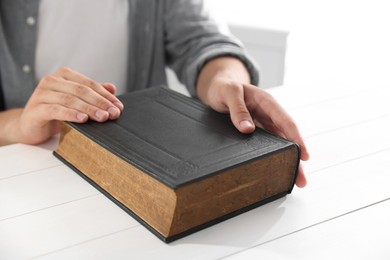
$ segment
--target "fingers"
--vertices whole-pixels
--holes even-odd
[[[83,121],[85,116],[99,122],[103,122],[109,119],[117,119],[123,109],[123,105],[114,94],[116,89],[114,85],[109,83],[100,84],[90,79],[83,75],[68,68],[62,68],[51,76],[45,76],[41,81],[36,90],[38,98],[38,103],[57,104],[74,111],[78,111],[79,113],[76,119],[70,121]],[[61,120],[55,117],[50,119]],[[65,110],[61,109],[60,111],[64,112]],[[64,114],[61,118],[65,116]]]
[[[243,133],[252,133],[255,129],[255,124],[259,126],[261,125],[265,129],[278,135],[293,141],[299,145],[301,150],[301,160],[308,160],[310,156],[302,137],[295,122],[271,95],[254,86],[247,84],[238,84],[232,83],[224,90],[224,103],[228,108],[233,123],[238,130]],[[248,108],[249,107],[254,113],[255,118],[253,120]],[[259,119],[255,117],[259,115]]]
[[[123,109],[123,105],[115,95],[115,86],[109,83],[100,84],[79,73],[67,68],[62,68],[52,75],[43,77],[36,88],[19,116],[17,130],[18,140],[25,143],[34,144],[47,140],[49,137],[58,132],[58,121],[68,121],[82,123],[90,119],[100,122],[103,122],[109,119],[115,119],[119,117]]]
[[[116,86],[110,83],[101,83],[102,86],[112,94],[114,95],[116,92]]]
[[[296,124],[292,118],[283,110],[284,111],[280,111],[280,116],[278,117],[273,118],[273,122],[276,128],[280,129],[280,130],[284,135],[286,139],[293,141],[299,145],[301,152],[301,160],[305,161],[309,160],[310,156],[307,148],[299,130]]]
[[[43,119],[47,121],[53,120],[53,118],[56,118],[56,120],[65,121],[69,121],[73,122],[82,123],[86,122],[89,118],[87,114],[80,112],[77,110],[70,108],[65,107],[59,104],[53,104],[44,104],[38,107],[36,112],[40,114]]]
[[[293,119],[285,112],[279,117],[281,118],[275,117],[274,122],[275,126],[283,132],[288,140],[291,140],[298,144],[300,148],[301,152],[301,160],[305,161],[309,160],[310,156],[308,150],[297,126]]]
[[[267,122],[265,121],[261,122],[254,118],[254,120],[256,127],[264,129],[281,137],[287,139],[284,133],[276,127],[275,126],[272,122]]]
[[[115,90],[115,86],[109,83],[105,83],[104,86],[93,80],[69,68],[64,67],[58,70],[58,71],[52,75],[58,77],[65,79],[64,80],[80,84],[80,87],[77,89],[72,89],[76,91],[75,95],[76,94],[80,95],[89,94],[87,89],[86,91],[85,88],[88,88],[93,91],[100,96],[97,101],[95,95],[95,99],[91,102],[105,102],[101,99],[105,99],[111,102],[111,104],[117,107],[121,112],[123,109],[123,104],[119,100],[114,94]],[[105,103],[101,108],[108,104]]]
[[[242,85],[236,85],[238,86],[233,86],[228,89],[226,93],[226,99],[225,103],[229,110],[232,122],[239,131],[243,133],[251,133],[255,130],[255,126],[251,116],[247,108],[245,101],[244,91]]]
[[[108,100],[104,98],[91,89],[83,85],[51,76],[46,76],[41,81],[40,85],[37,90],[39,94],[39,98],[38,102],[42,104],[57,104],[70,109],[73,109],[88,115],[88,117],[97,121],[102,122],[108,119],[114,119],[119,117],[121,111],[117,107]]]
[[[271,95],[257,87],[249,84],[242,84],[228,80],[215,80],[213,85],[209,88],[206,100],[211,107],[220,112],[229,112],[233,123],[238,130],[243,133],[252,133],[255,129],[255,125],[282,137],[291,140],[299,145],[301,152],[301,160],[308,160],[310,156],[302,137],[295,122]],[[301,187],[306,186],[307,181],[302,167],[300,164],[296,181],[296,186]]]
[[[298,173],[295,184],[296,184],[296,186],[300,188],[304,188],[307,184],[307,180],[304,173],[302,165],[300,164],[299,166]]]
[[[256,119],[254,119],[255,125],[260,128],[262,128],[266,130],[284,138],[286,138],[285,134],[271,123],[269,122],[265,122],[261,123]],[[296,183],[297,187],[302,188],[306,186],[307,184],[307,180],[305,176],[302,164],[300,164],[298,170],[298,174],[296,179]],[[306,146],[303,145],[304,149],[300,148],[301,152],[301,160],[302,158],[302,150],[306,151],[307,152]],[[308,160],[309,158],[308,154],[305,155],[304,160]]]
[[[290,116],[279,104],[272,96],[265,92],[253,86],[248,86],[250,91],[259,93],[259,95],[252,93],[252,95],[256,96],[255,100],[256,106],[254,113],[261,118],[261,122],[265,129],[276,134],[294,142],[298,144],[301,150],[301,160],[307,161],[310,157],[309,153],[302,136],[294,120]]]
[[[68,115],[61,115],[57,113],[48,113],[54,117],[47,119],[51,120],[53,119],[60,120],[74,121],[78,122],[80,121],[84,122],[84,117],[92,119],[99,122],[103,122],[111,118],[119,117],[120,113],[119,109],[115,107],[112,112],[111,109],[112,105],[107,111],[98,107],[94,106],[74,95],[67,93],[57,91],[47,90],[48,91],[43,91],[39,98],[40,103],[46,105],[52,105],[52,108],[55,105],[61,106],[64,109],[56,109],[53,111],[62,112],[66,112],[65,108],[69,109],[69,111],[74,111],[78,112],[77,117],[70,120]],[[54,109],[47,106],[43,106],[47,109]],[[64,116],[66,116],[67,119],[64,119]]]

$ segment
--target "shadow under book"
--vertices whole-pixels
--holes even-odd
[[[54,154],[118,205],[165,242],[169,242],[286,195],[292,191],[296,177],[299,160],[299,150],[296,144],[259,129],[252,134],[242,134],[234,128],[228,115],[215,112],[198,101],[190,98],[163,87],[157,87],[118,96],[125,108],[121,116],[118,120],[101,123],[90,121],[84,124],[62,123],[60,142]]]

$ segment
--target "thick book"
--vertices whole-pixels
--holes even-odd
[[[83,124],[71,123],[62,123],[59,145],[54,154],[118,205],[165,242],[169,242],[291,193],[296,179],[299,160],[299,149],[296,144],[257,128],[252,134],[241,134],[231,122],[229,115],[216,112],[196,100],[185,96],[164,87],[157,87],[118,96],[125,108],[119,119],[102,123],[91,121]]]

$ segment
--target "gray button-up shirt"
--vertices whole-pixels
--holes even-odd
[[[130,10],[130,19],[128,76],[126,90],[131,91],[166,84],[165,65],[173,69],[182,83],[186,85],[191,95],[195,96],[195,88],[197,76],[201,68],[208,60],[220,56],[233,56],[242,60],[250,72],[252,84],[257,85],[259,80],[258,71],[255,64],[246,54],[238,40],[231,36],[221,34],[218,27],[205,11],[201,0],[129,0]],[[0,110],[16,107],[23,107],[31,95],[38,82],[34,78],[34,60],[37,32],[37,20],[39,5],[39,0],[0,0]]]

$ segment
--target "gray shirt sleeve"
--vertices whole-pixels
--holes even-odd
[[[167,65],[174,70],[179,79],[188,89],[192,96],[196,96],[196,81],[199,73],[205,63],[211,59],[221,56],[232,56],[241,60],[247,68],[251,78],[251,82],[254,86],[259,84],[259,70],[256,64],[245,51],[240,41],[231,35],[222,32],[218,24],[213,19],[205,8],[202,0],[168,0],[166,3],[164,13],[166,52]]]

